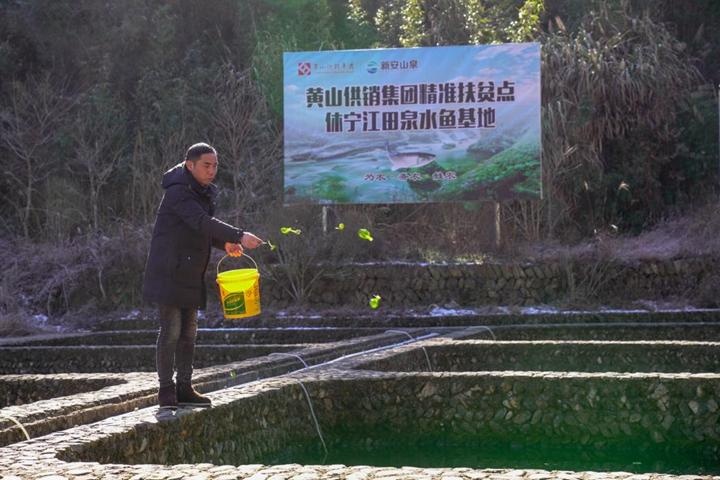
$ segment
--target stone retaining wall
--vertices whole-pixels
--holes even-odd
[[[720,448],[719,413],[720,377],[716,375],[531,373],[527,372],[470,374],[449,373],[373,374],[366,372],[334,372],[320,380],[303,378],[328,447],[343,440],[347,432],[374,432],[380,439],[383,432],[401,432],[412,439],[444,432],[445,437],[460,442],[483,440],[541,442],[602,446],[610,442],[626,442],[639,450],[645,445],[666,445],[669,453],[675,448],[701,446],[705,455],[717,458]],[[214,398],[215,408],[183,416],[172,422],[138,424],[134,428],[65,449],[60,454],[61,460],[109,463],[174,463],[253,464],[267,454],[302,443],[319,442],[302,389],[293,381],[267,381],[261,392],[239,395],[231,390],[218,393]]]
[[[127,412],[157,404],[157,373],[132,373],[105,374],[109,378],[117,378],[116,384],[88,392],[36,401],[32,403],[6,407],[0,413],[0,447],[24,440],[24,435],[14,422],[3,417],[7,416],[20,422],[27,430],[32,438],[79,425],[97,421],[110,416],[119,416]],[[296,356],[280,353],[194,370],[193,382],[200,392],[208,392],[294,371],[304,366],[326,362],[335,358],[397,342],[399,334],[383,334],[345,340],[330,344],[306,344],[304,348],[292,351]],[[103,374],[68,374],[38,375],[30,378],[42,378],[46,385],[51,385],[54,378],[68,378],[82,380],[88,378],[100,378]]]
[[[307,441],[316,433],[308,418],[308,407],[300,387],[291,385],[282,390],[277,387],[264,389],[255,395],[244,396],[239,402],[222,404],[213,397],[214,407],[208,410],[195,410],[192,415],[177,415],[177,421],[141,424],[121,435],[105,436],[75,449],[71,449],[60,452],[59,458],[66,461],[90,461],[102,463],[141,464],[180,464],[195,463],[234,464],[238,465],[256,463],[253,459],[293,443]]]
[[[427,373],[407,374],[388,379],[368,378],[351,382],[323,382],[309,387],[316,404],[318,418],[327,432],[340,431],[382,430],[399,431],[418,436],[442,431],[454,438],[481,438],[486,435],[509,441],[521,439],[528,443],[544,441],[589,444],[608,441],[634,441],[637,445],[668,442],[675,445],[702,444],[718,455],[720,444],[720,428],[718,424],[720,393],[720,381],[701,376],[649,374],[596,374],[497,372],[480,374]]]
[[[555,302],[576,294],[616,300],[620,298],[656,298],[666,295],[674,295],[696,287],[706,276],[716,273],[720,262],[714,259],[692,258],[630,264],[608,260],[581,263],[525,264],[433,264],[411,263],[353,264],[336,267],[319,267],[308,273],[307,278],[318,277],[306,301],[313,306],[364,305],[373,294],[381,294],[385,305],[395,306],[442,304],[453,302],[462,305],[532,305]],[[291,281],[279,266],[271,266],[273,273],[264,272],[261,282],[262,300],[279,308],[294,303],[285,289]]]
[[[408,336],[392,332],[334,345],[315,345],[298,354],[312,365],[335,358],[333,363],[258,382],[251,381],[298,367],[299,359],[283,357],[247,360],[247,372],[239,363],[198,370],[197,381],[213,400],[213,409],[183,409],[167,418],[151,404],[156,380],[149,374],[138,373],[134,390],[148,398],[139,398],[115,385],[94,393],[85,402],[117,402],[114,416],[90,425],[91,418],[69,420],[83,425],[0,449],[0,471],[21,476],[29,466],[45,475],[104,478],[172,478],[200,476],[213,480],[229,478],[307,478],[461,478],[511,478],[527,480],[568,480],[564,475],[540,470],[402,469],[373,467],[262,465],[282,450],[300,445],[319,446],[319,440],[301,383],[307,390],[329,449],[341,446],[352,434],[366,445],[382,445],[383,434],[396,433],[411,440],[441,435],[442,441],[474,446],[482,442],[552,442],[559,445],[587,445],[590,452],[612,445],[632,450],[659,449],[669,457],[688,451],[699,458],[705,467],[686,463],[685,473],[715,472],[720,449],[720,373],[605,373],[502,371],[492,372],[389,372],[362,370],[385,360],[393,360],[393,370],[418,370],[420,345],[436,352],[430,359],[440,362],[441,347],[459,348],[458,366],[464,355],[474,355],[473,348],[488,342],[458,340],[477,333],[477,326],[465,330],[448,332],[444,337],[424,337],[427,332],[413,332],[413,336],[427,338],[419,343],[396,345]],[[34,430],[29,418],[46,419],[50,400],[4,409]],[[601,354],[603,363],[612,359],[608,351],[587,352],[588,359]],[[573,473],[572,479],[595,480],[596,474]],[[630,474],[603,473],[601,477],[630,479]],[[272,372],[259,373],[258,366],[270,361]],[[21,412],[34,407],[33,417],[21,418]],[[84,393],[64,399],[77,403]],[[492,355],[504,355],[512,363],[512,356],[498,350]],[[644,353],[662,359],[661,351]],[[708,361],[709,353],[693,354]],[[593,342],[575,342],[579,347]],[[97,398],[103,391],[107,400]],[[363,351],[362,355],[343,355]]]

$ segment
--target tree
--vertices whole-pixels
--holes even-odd
[[[93,229],[96,233],[100,228],[100,192],[116,169],[125,151],[124,142],[125,126],[125,114],[115,98],[111,96],[106,85],[100,85],[85,95],[73,125],[71,135],[74,145],[74,154],[69,168],[84,177],[87,182],[88,207]]]
[[[630,208],[642,210],[644,219],[662,210],[660,173],[674,153],[678,129],[677,118],[691,91],[702,79],[683,52],[683,47],[664,26],[653,21],[648,15],[636,16],[624,8],[617,10],[603,9],[589,13],[576,33],[570,34],[558,23],[558,31],[543,36],[543,98],[546,102],[543,111],[543,156],[545,179],[552,215],[549,225],[552,232],[558,221],[576,224],[584,235],[612,223],[617,225],[628,213]],[[612,155],[611,147],[626,146],[620,155]]]
[[[540,21],[541,15],[544,10],[544,0],[525,0],[525,2],[519,10],[518,15],[518,20],[510,24],[509,31],[510,39],[515,42],[533,41],[537,38],[540,32]]]
[[[11,206],[16,215],[23,236],[28,240],[33,230],[33,221],[37,219],[42,209],[38,198],[39,188],[54,171],[61,162],[51,147],[58,138],[60,129],[75,101],[67,92],[67,85],[62,81],[55,83],[49,73],[38,77],[31,77],[24,83],[17,81],[12,83],[9,98],[8,106],[0,111],[0,140],[11,156],[3,160],[5,175],[2,181],[7,182],[5,200]]]
[[[273,195],[277,197],[279,182],[273,181],[273,176],[280,170],[276,167],[281,163],[279,135],[270,119],[260,91],[249,70],[240,71],[231,64],[226,64],[219,68],[213,83],[213,90],[215,94],[215,104],[209,119],[211,123],[216,145],[220,152],[221,161],[230,167],[221,169],[223,173],[228,172],[232,186],[233,206],[236,224],[242,224],[241,212],[246,215],[264,211],[273,200]]]

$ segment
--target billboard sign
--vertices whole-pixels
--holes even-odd
[[[540,43],[520,43],[514,44],[284,53],[284,204],[403,203],[496,200],[539,197],[541,181],[540,78]]]

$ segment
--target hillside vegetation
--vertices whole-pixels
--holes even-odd
[[[49,317],[136,307],[155,209],[162,193],[158,187],[161,174],[179,161],[188,145],[204,139],[220,151],[220,217],[279,243],[280,252],[261,252],[262,262],[423,260],[538,259],[561,252],[581,254],[601,244],[612,246],[618,257],[717,254],[718,115],[716,86],[720,79],[720,2],[695,0],[692,12],[674,0],[251,0],[181,0],[174,2],[67,0],[9,1],[0,3],[0,169],[0,248],[4,269],[0,291],[0,320],[13,324],[41,314]],[[533,41],[542,43],[543,198],[501,203],[502,241],[496,246],[495,204],[473,202],[425,205],[332,206],[327,221],[372,230],[376,241],[337,247],[314,239],[322,239],[320,206],[282,208],[282,51],[295,51],[469,44]],[[498,171],[528,177],[519,146],[518,157],[465,172],[465,178],[480,192]],[[277,228],[284,225],[302,226],[305,237],[301,246],[283,246]]]

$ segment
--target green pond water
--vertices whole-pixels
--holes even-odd
[[[368,441],[366,437],[358,437],[337,442],[327,437],[328,453],[324,452],[319,440],[303,445],[297,445],[265,456],[257,461],[267,464],[295,463],[309,465],[326,464],[365,465],[383,467],[396,467],[409,466],[429,468],[451,468],[460,467],[497,469],[502,468],[583,471],[622,471],[636,473],[696,474],[720,474],[720,459],[715,448],[709,445],[698,445],[691,447],[681,447],[665,445],[640,446],[630,442],[608,446],[554,444],[545,442],[534,444],[492,442],[450,443],[441,439],[389,438]]]

